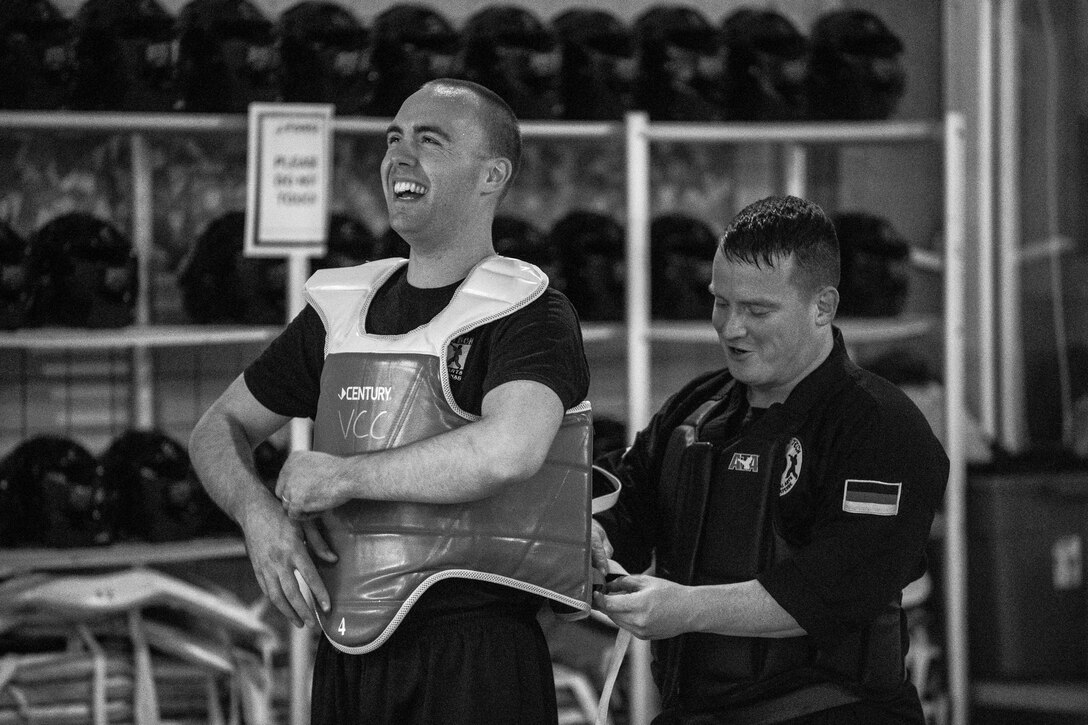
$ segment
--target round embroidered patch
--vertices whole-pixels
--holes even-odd
[[[791,438],[786,450],[786,467],[780,481],[780,496],[784,496],[794,487],[798,480],[801,471],[803,456],[803,451],[800,441],[796,438]]]

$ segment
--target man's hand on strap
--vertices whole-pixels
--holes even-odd
[[[609,567],[613,553],[613,548],[601,524],[593,519],[591,537],[591,564],[594,570],[594,588],[596,589],[608,581],[610,572]]]
[[[607,615],[621,628],[627,630],[640,639],[659,639],[672,637],[690,631],[692,627],[688,614],[690,597],[689,588],[668,580],[644,574],[620,576],[609,582],[605,590],[594,595],[594,605]]]

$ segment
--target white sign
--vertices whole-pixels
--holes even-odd
[[[249,105],[249,121],[247,177],[247,206],[245,236],[245,255],[250,256],[282,256],[301,253],[311,256],[323,256],[327,231],[332,155],[332,105],[253,103]]]

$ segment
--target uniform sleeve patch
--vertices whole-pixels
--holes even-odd
[[[848,513],[852,513],[885,516],[897,516],[902,483],[892,483],[870,480],[847,479],[845,483],[842,510]]]

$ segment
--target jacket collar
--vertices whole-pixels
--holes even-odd
[[[787,420],[799,421],[803,419],[814,405],[832,395],[857,367],[848,355],[843,337],[840,329],[833,325],[833,347],[826,359],[815,369],[799,382],[791,392],[784,403],[774,403],[768,410],[753,426],[753,431],[758,431],[766,425],[777,426],[781,424],[783,415]],[[744,391],[746,386],[737,384],[738,392]]]
[[[814,370],[797,384],[783,405],[791,411],[804,412],[833,392],[856,367],[849,357],[841,331],[833,325],[833,347],[827,358]]]

